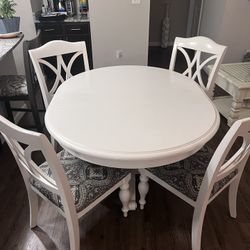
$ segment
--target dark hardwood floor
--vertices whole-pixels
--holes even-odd
[[[192,207],[155,183],[151,181],[149,193],[147,197],[147,203],[144,210],[131,211],[127,218],[123,218],[117,192],[114,193],[80,220],[81,240],[81,249],[88,250],[163,250],[167,249],[186,250],[191,249],[191,234]],[[38,221],[38,227],[32,230],[29,227],[29,211],[27,195],[21,175],[9,148],[4,144],[0,157],[1,166],[0,177],[0,249],[7,250],[21,249],[26,250],[55,249],[64,250],[69,249],[68,233],[65,219],[49,204],[41,200]],[[230,218],[228,210],[227,189],[208,206],[203,227],[202,244],[202,249],[209,250],[225,249],[230,250],[246,250],[250,248],[250,163],[249,161],[242,176],[238,197],[238,215],[237,219]],[[226,120],[222,117],[220,128],[216,135],[209,143],[215,149],[228,129]],[[166,50],[161,53],[161,49],[158,49],[159,56],[165,55],[158,59],[164,61]],[[157,61],[156,52],[152,52],[156,59],[149,62]],[[154,66],[165,66],[160,63]]]

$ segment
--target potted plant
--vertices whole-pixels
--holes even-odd
[[[19,30],[20,21],[20,17],[18,17],[14,16],[16,12],[14,8],[14,6],[17,4],[12,0],[0,0],[0,34],[4,34],[18,32]]]

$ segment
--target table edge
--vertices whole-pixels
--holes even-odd
[[[180,147],[176,147],[169,149],[165,149],[153,151],[133,152],[123,152],[106,150],[83,148],[79,148],[76,144],[72,146],[72,142],[69,142],[54,134],[50,127],[45,115],[45,124],[47,129],[53,138],[64,148],[69,152],[77,157],[95,164],[119,168],[138,168],[155,167],[173,163],[188,157],[195,153],[203,147],[206,142],[207,142],[214,136],[218,129],[220,124],[220,116],[218,111],[215,105],[202,89],[201,90],[204,95],[209,101],[212,106],[215,113],[215,119],[213,125],[203,135],[187,144],[185,144]]]
[[[24,34],[23,33],[17,37],[20,39],[8,50],[5,54],[0,57],[0,61],[2,61],[8,54],[12,52],[23,39],[24,38]],[[11,39],[10,37],[9,39]],[[13,37],[12,39],[14,39]]]

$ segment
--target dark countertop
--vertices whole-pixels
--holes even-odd
[[[35,24],[39,23],[48,22],[62,22],[66,23],[81,22],[89,22],[89,18],[88,15],[75,15],[71,17],[67,17],[66,19],[62,20],[57,20],[48,18],[43,20],[44,21],[40,21],[38,17],[36,17],[35,22]]]
[[[14,38],[7,38],[1,39],[0,37],[0,61],[9,53],[20,43],[24,36],[25,35],[21,34],[18,37]]]

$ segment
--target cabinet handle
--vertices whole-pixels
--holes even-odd
[[[46,29],[43,31],[47,32],[54,31],[56,29]]]
[[[78,28],[71,28],[71,31],[80,31],[82,29]]]

